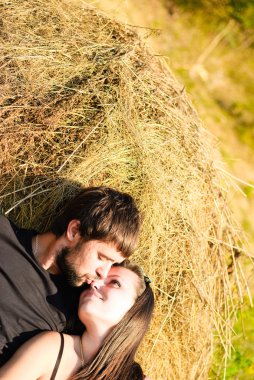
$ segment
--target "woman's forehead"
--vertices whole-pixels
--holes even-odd
[[[121,278],[126,282],[132,282],[137,283],[138,279],[138,275],[129,269],[119,266],[112,266],[108,274],[108,276],[117,276]]]

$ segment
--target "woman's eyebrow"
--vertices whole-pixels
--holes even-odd
[[[122,276],[115,274],[110,274],[112,275],[108,275],[107,278],[116,278],[116,277],[122,280],[120,281],[125,284],[126,284],[126,282],[123,278]]]
[[[114,274],[106,276],[109,277],[116,277],[121,278],[121,276]]]

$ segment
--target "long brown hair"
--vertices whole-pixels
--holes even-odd
[[[140,267],[135,264],[131,263],[126,259],[123,263],[114,265],[118,266],[122,266],[136,273],[140,279],[138,291],[138,296],[134,304],[122,319],[105,339],[95,358],[91,361],[75,375],[70,380],[143,380],[143,372],[140,366],[134,360],[136,352],[148,328],[151,319],[154,306],[154,295],[149,283],[145,278],[143,272]]]

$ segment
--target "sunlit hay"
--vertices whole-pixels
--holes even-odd
[[[134,257],[152,278],[157,301],[153,323],[138,356],[146,372],[154,380],[161,379],[207,379],[214,345],[218,340],[224,347],[225,353],[230,353],[231,322],[235,311],[234,277],[239,278],[238,289],[242,282],[235,260],[238,237],[234,230],[226,201],[227,182],[217,168],[217,162],[210,138],[204,130],[184,91],[161,60],[148,50],[134,30],[111,20],[93,9],[61,1],[23,0],[4,0],[1,4],[1,89],[1,145],[0,162],[1,166],[0,193],[3,211],[16,222],[27,227],[33,226],[42,231],[48,228],[52,216],[57,212],[58,204],[75,194],[80,186],[101,185],[111,186],[131,193],[136,199],[142,212],[143,224],[140,246]],[[227,274],[231,264],[237,268],[232,275]]]

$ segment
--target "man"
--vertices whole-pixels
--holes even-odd
[[[62,331],[66,328],[66,324],[76,308],[81,285],[85,282],[89,284],[93,279],[106,277],[109,270],[113,263],[119,263],[131,255],[136,246],[140,224],[138,211],[134,201],[130,195],[105,187],[86,188],[67,204],[62,209],[52,224],[50,231],[39,235],[34,231],[20,229],[3,216],[0,217],[0,365],[4,364],[22,343],[40,331],[51,330]]]

